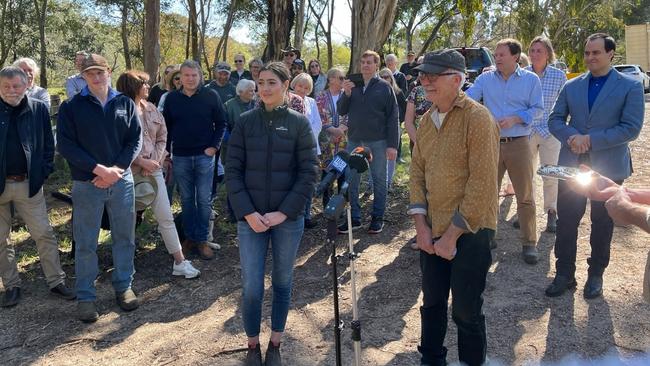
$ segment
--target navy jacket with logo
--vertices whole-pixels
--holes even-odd
[[[59,109],[57,127],[57,147],[59,152],[68,162],[73,180],[86,181],[94,179],[95,175],[92,172],[98,163],[108,167],[117,166],[126,170],[137,156],[141,147],[141,126],[135,108],[134,102],[128,97],[110,89],[107,103],[103,107],[99,100],[91,94],[86,86],[81,92],[62,104]]]

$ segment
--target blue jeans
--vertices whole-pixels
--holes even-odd
[[[265,232],[257,233],[244,221],[238,221],[239,250],[242,273],[242,311],[245,331],[248,337],[254,337],[260,334],[261,313],[264,291],[264,280],[265,264],[269,243],[271,244],[272,262],[272,283],[273,293],[271,323],[272,331],[283,332],[285,328],[291,297],[293,270],[297,252],[302,236],[304,228],[304,218],[300,216],[295,220],[287,220],[281,224],[273,227]]]
[[[349,140],[346,151],[350,152],[359,146],[365,146],[371,149],[372,155],[372,160],[370,163],[370,173],[372,177],[374,195],[372,213],[373,217],[384,217],[387,189],[386,185],[387,179],[387,161],[386,156],[387,140],[371,141],[353,141]],[[361,211],[359,201],[359,189],[360,179],[359,174],[351,170],[348,178],[351,209],[351,217],[356,220],[361,220]]]
[[[173,156],[173,172],[175,181],[179,188],[181,198],[182,214],[182,220],[185,238],[195,242],[203,242],[207,241],[209,228],[209,220],[211,212],[211,194],[214,169],[214,158],[203,154],[195,156]]]
[[[90,181],[73,181],[72,191],[73,209],[73,232],[75,243],[75,266],[77,298],[79,302],[90,302],[96,300],[96,291],[94,283],[98,275],[97,245],[102,216],[105,206],[108,213],[111,225],[112,253],[114,269],[112,273],[112,282],[115,292],[123,292],[130,288],[135,270],[134,265],[135,208],[134,203],[133,178],[129,169],[121,179],[109,188],[105,189],[96,188]]]

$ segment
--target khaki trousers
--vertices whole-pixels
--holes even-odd
[[[48,217],[42,188],[35,196],[29,198],[29,180],[21,182],[6,181],[5,190],[0,196],[0,274],[5,290],[20,285],[14,248],[7,243],[11,228],[11,222],[10,203],[13,203],[16,210],[24,221],[33,240],[35,241],[41,264],[48,286],[52,288],[63,282],[66,276],[61,267],[58,250],[58,243]]]
[[[498,171],[498,186],[500,187],[504,175],[507,170],[514,189],[517,202],[517,212],[520,225],[520,230],[526,245],[535,245],[537,238],[535,206],[533,186],[533,178],[534,170],[531,151],[528,137],[526,136],[500,143],[500,149]]]
[[[539,154],[539,165],[557,165],[558,161],[561,144],[559,140],[552,136],[545,139],[536,133],[533,133],[530,138],[530,143],[533,159],[535,159]],[[544,177],[543,180],[543,188],[544,210],[546,213],[550,210],[557,212],[558,180]]]

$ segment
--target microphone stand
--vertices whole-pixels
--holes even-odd
[[[325,208],[324,215],[327,220],[327,233],[326,242],[331,245],[332,250],[331,254],[334,309],[336,365],[341,366],[341,330],[344,326],[344,322],[340,318],[338,288],[338,273],[337,268],[339,255],[336,254],[337,220],[345,209],[348,226],[348,253],[342,256],[347,257],[350,261],[353,319],[351,323],[354,357],[354,366],[361,366],[361,325],[358,316],[355,262],[358,256],[354,251],[351,216],[351,209],[349,203],[348,189],[349,185],[346,181],[341,188],[340,193],[332,197]]]

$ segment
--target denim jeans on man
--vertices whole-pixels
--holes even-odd
[[[490,239],[494,234],[494,230],[482,229],[475,234],[463,234],[457,241],[457,255],[450,261],[436,255],[420,251],[420,264],[422,275],[423,304],[421,308],[421,344],[418,348],[422,356],[421,361],[423,365],[446,365],[446,357],[447,349],[443,346],[448,324],[447,314],[449,291],[452,295],[452,318],[458,327],[458,345],[459,361],[470,366],[481,365],[485,362],[487,343],[485,320],[482,310],[483,299],[482,294],[485,288],[487,273],[491,263],[491,254],[489,246]]]
[[[375,217],[384,217],[387,189],[386,185],[387,179],[387,161],[386,156],[387,140],[369,141],[356,141],[348,140],[347,151],[352,152],[357,146],[366,146],[371,150],[372,156],[372,160],[370,163],[370,173],[372,176],[374,200],[371,216]],[[359,192],[360,176],[355,172],[350,170],[349,185],[349,191],[351,207],[351,214],[353,219],[357,220],[361,220],[361,210],[359,202]]]
[[[112,186],[106,189],[97,188],[89,181],[73,181],[72,191],[73,209],[73,232],[76,245],[75,252],[75,266],[77,298],[79,302],[88,302],[96,300],[96,291],[94,283],[99,271],[98,267],[97,246],[100,226],[103,212],[105,206],[109,216],[111,228],[113,267],[112,276],[113,289],[117,292],[123,292],[130,288],[134,274],[135,232],[135,207],[134,202],[133,179],[130,170],[126,170],[122,178]]]
[[[243,289],[242,296],[242,312],[245,330],[248,337],[258,336],[260,332],[261,315],[264,290],[264,281],[265,263],[269,244],[271,244],[272,260],[272,281],[273,293],[271,323],[272,332],[284,332],[291,298],[293,271],[297,252],[302,236],[304,228],[304,219],[301,215],[295,220],[288,220],[261,233],[256,233],[246,221],[238,221],[239,248]]]
[[[195,242],[204,242],[208,240],[209,222],[211,211],[211,198],[214,170],[215,158],[204,154],[193,156],[173,156],[173,175],[180,192],[182,211],[182,220],[185,238]]]

